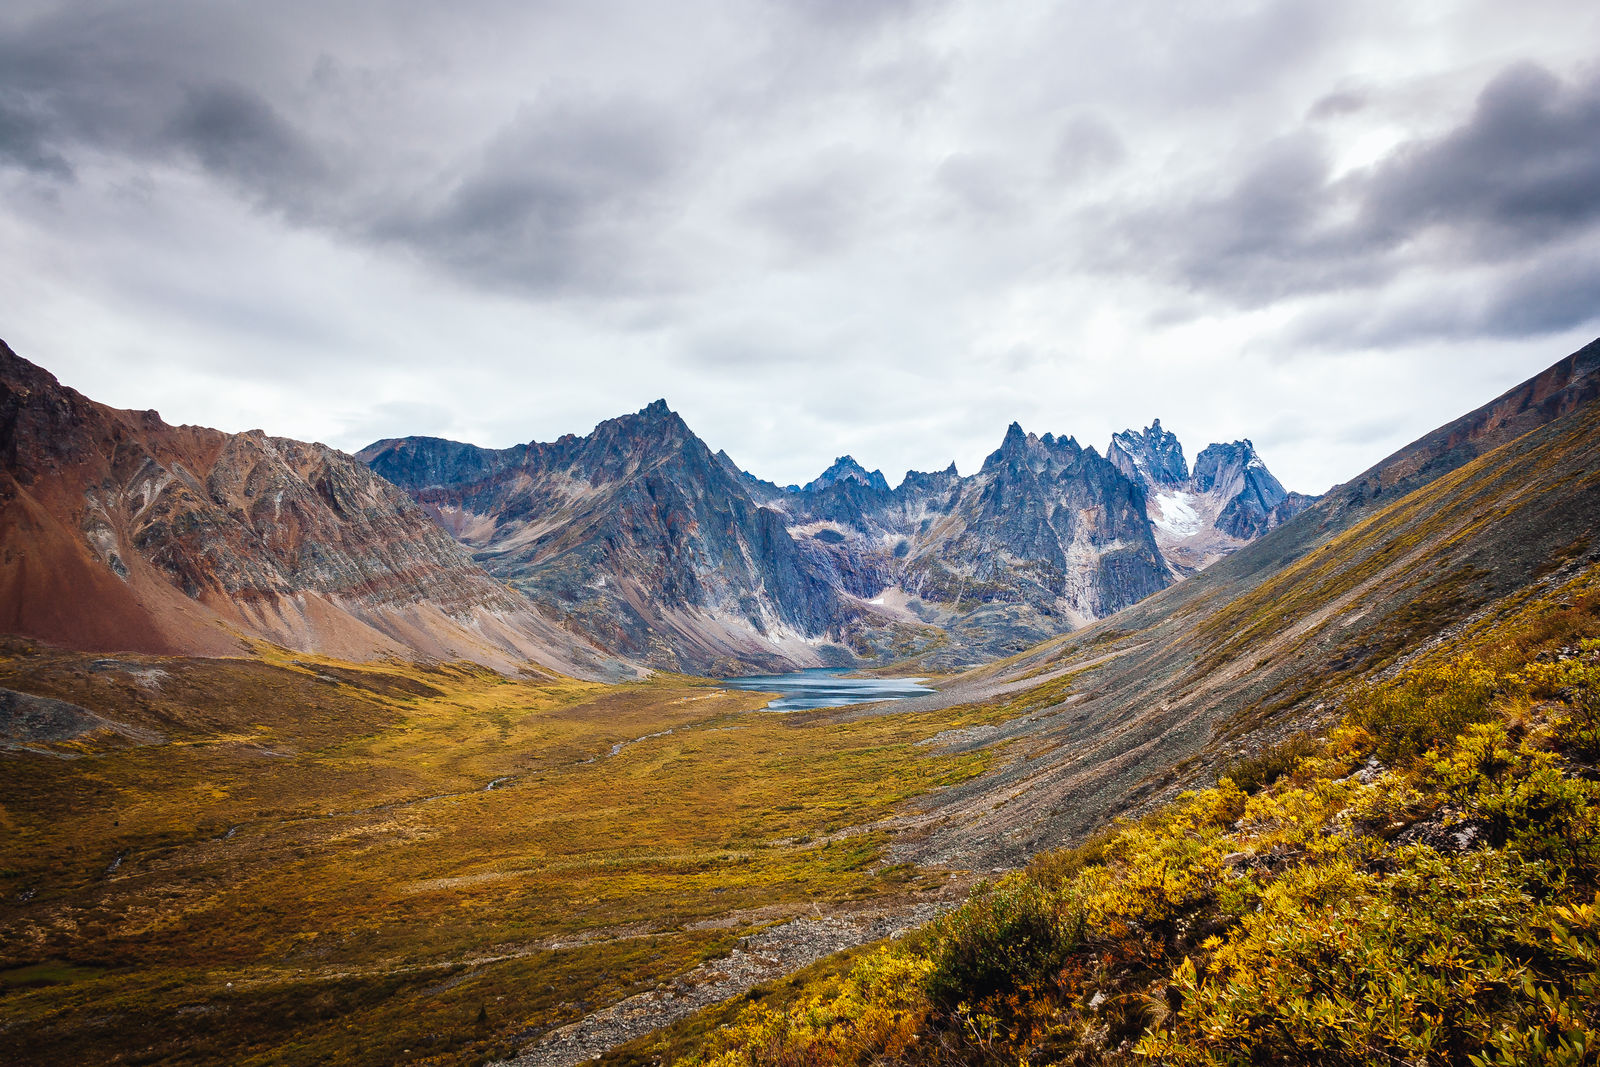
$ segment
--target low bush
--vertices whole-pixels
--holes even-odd
[[[803,1009],[758,1020],[721,1040],[719,1064],[997,1065],[1158,1063],[1199,1067],[1252,1064],[1600,1065],[1600,788],[1592,764],[1600,727],[1600,647],[1586,641],[1581,653],[1491,649],[1488,660],[1468,655],[1418,666],[1357,694],[1347,718],[1321,743],[1293,737],[1225,770],[1216,789],[1182,796],[1138,821],[1121,821],[1075,848],[1036,858],[1027,870],[979,888],[962,908],[886,951],[900,979],[919,975],[915,990],[884,983],[882,962],[862,969]],[[1349,773],[1376,755],[1387,769],[1377,775]]]
[[[925,983],[931,1002],[943,1010],[952,1011],[962,1004],[976,1005],[1055,973],[1083,939],[1083,914],[1064,898],[1046,891],[1037,881],[1014,874],[995,885],[980,888],[963,907],[940,920],[935,926],[931,954],[932,966]]]
[[[1219,776],[1229,778],[1246,794],[1254,794],[1292,772],[1303,759],[1318,755],[1322,747],[1317,741],[1305,734],[1296,734],[1269,746],[1252,756],[1242,756],[1224,765]]]
[[[1406,764],[1429,749],[1451,741],[1471,724],[1487,721],[1497,715],[1492,704],[1502,680],[1497,673],[1470,654],[1444,663],[1429,664],[1412,670],[1394,684],[1362,688],[1354,694],[1349,720],[1369,733],[1376,741],[1375,755],[1386,765]]]

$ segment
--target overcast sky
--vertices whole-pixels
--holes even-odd
[[[665,396],[703,438],[764,478],[804,483],[846,451],[897,481],[906,468],[977,467],[1013,420],[1104,448],[1110,433],[1160,417],[1193,455],[1208,441],[1249,437],[1288,487],[1317,493],[1600,335],[1600,3],[1584,2],[959,2],[816,0],[781,2],[237,2],[8,3],[0,21],[0,338],[93,398],[190,422],[319,440],[352,450],[380,437],[425,433],[497,446],[558,437]]]

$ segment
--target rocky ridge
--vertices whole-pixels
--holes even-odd
[[[1189,574],[1281,521],[1289,498],[1246,441],[1205,451],[1203,500],[1211,512],[1193,532],[1173,536],[1151,511],[1152,492],[1191,491],[1181,445],[1156,424],[1145,435],[1119,434],[1105,456],[1069,437],[1035,436],[1014,423],[977,473],[908,471],[898,486],[846,455],[806,485],[781,487],[742,470],[725,452],[712,453],[662,400],[599,425],[591,434],[495,450],[419,436],[375,442],[357,456],[410,494],[462,542],[484,567],[600,646],[660,668],[715,674],[920,657],[928,667],[943,668],[1005,655],[1119,610]],[[1207,541],[1206,552],[1188,551],[1198,537]]]
[[[406,495],[339,450],[252,432],[237,434],[165,423],[155,411],[120,411],[87,399],[0,343],[0,617],[5,631],[81,650],[216,655],[237,654],[259,639],[302,651],[362,659],[388,655],[471,660],[510,671],[530,662],[596,678],[622,667],[537,614],[527,600],[486,573]]]

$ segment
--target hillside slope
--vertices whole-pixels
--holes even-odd
[[[543,618],[520,595],[490,577],[409,498],[340,451],[254,432],[232,435],[207,428],[166,425],[155,411],[119,411],[87,399],[0,343],[0,630],[79,650],[232,656],[248,650],[252,639],[355,659],[382,657],[465,659],[508,670],[530,662],[588,677],[613,672],[621,666]]]
[[[922,838],[901,848],[907,858],[1010,865],[1048,845],[1075,838],[1110,816],[1173,794],[1182,785],[1203,779],[1230,755],[1336,713],[1337,695],[1354,681],[1380,676],[1487,607],[1600,558],[1600,342],[1593,343],[1483,407],[1416,441],[1330,493],[1308,511],[1209,569],[1092,626],[961,678],[928,704],[1001,696],[1023,716],[973,745],[1016,742],[1011,763],[939,797],[913,824]]]

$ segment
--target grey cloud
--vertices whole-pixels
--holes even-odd
[[[1365,93],[1351,90],[1344,90],[1330,93],[1318,99],[1307,112],[1307,118],[1312,121],[1341,117],[1358,113],[1367,107],[1369,101]]]
[[[183,350],[186,370],[138,383],[156,407],[199,367],[237,384],[242,411],[271,372],[295,406],[239,424],[352,422],[361,391],[376,364],[392,365],[385,400],[426,380],[460,426],[493,425],[519,441],[541,426],[580,428],[658,395],[708,398],[772,422],[770,456],[811,478],[871,422],[885,469],[977,462],[1012,419],[1103,443],[1084,423],[1124,402],[1131,375],[1202,410],[1305,411],[1311,436],[1292,446],[1319,474],[1284,478],[1297,486],[1338,475],[1337,425],[1370,415],[1371,381],[1301,397],[1312,364],[1369,346],[1382,352],[1347,363],[1378,375],[1451,346],[1488,345],[1590,322],[1600,284],[1594,76],[1576,77],[1597,22],[1569,0],[1528,0],[1511,16],[1480,0],[1447,0],[1424,13],[1380,0],[1251,0],[1207,7],[1134,0],[984,6],[972,0],[609,0],[403,5],[287,0],[269,9],[235,0],[16,0],[0,7],[0,221],[9,243],[0,281],[18,295],[8,328],[95,356],[114,335],[144,354]],[[1399,128],[1408,142],[1354,173],[1347,162]],[[438,372],[439,350],[473,353],[466,371]],[[1562,77],[1525,65],[1488,78],[1512,56],[1532,57]],[[442,413],[394,412],[446,428]],[[742,435],[720,441],[745,459]]]
[[[941,6],[938,0],[782,0],[777,6],[789,9],[816,23],[854,28],[875,25],[887,19],[903,16],[921,9]]]
[[[808,173],[779,182],[747,203],[744,215],[778,239],[782,250],[789,256],[808,257],[840,250],[862,237],[881,199],[874,168],[856,154],[835,153],[814,164]]]
[[[1587,246],[1564,254],[1539,259],[1513,270],[1501,283],[1475,321],[1483,333],[1503,337],[1518,337],[1558,332],[1600,320],[1600,250]]]
[[[1104,120],[1092,115],[1078,115],[1065,124],[1057,141],[1052,162],[1056,176],[1069,180],[1121,163],[1126,157],[1127,151],[1116,131]]]
[[[211,40],[177,8],[154,11],[131,5],[79,4],[53,10],[44,15],[0,25],[0,92],[28,100],[32,113],[57,151],[69,155],[85,147],[148,155],[161,147],[160,131],[182,99],[181,79],[203,74],[207,63],[227,67],[231,58],[223,41]]]
[[[1398,242],[1436,225],[1453,231],[1482,254],[1497,255],[1507,247],[1539,243],[1600,219],[1600,75],[1571,86],[1534,64],[1520,64],[1501,73],[1482,91],[1473,114],[1465,124],[1440,139],[1405,145],[1380,164],[1364,184],[1365,224],[1376,239]]]
[[[949,155],[934,172],[937,183],[955,198],[961,207],[986,219],[1003,218],[1015,215],[1021,205],[1018,196],[1018,178],[1015,167],[1008,167],[1003,160],[991,154],[962,152]]]
[[[1259,306],[1293,294],[1371,284],[1388,268],[1381,262],[1360,254],[1360,237],[1329,222],[1330,204],[1340,192],[1330,186],[1331,167],[1326,146],[1318,136],[1305,132],[1274,141],[1260,150],[1226,193],[1209,199],[1137,213],[1132,219],[1114,221],[1114,256],[1125,266],[1148,263],[1176,276],[1188,287],[1215,294],[1246,307]]]
[[[369,233],[376,239],[401,243],[483,284],[537,292],[570,291],[592,285],[605,289],[645,284],[649,264],[638,262],[633,234],[642,230],[687,154],[688,133],[657,108],[636,100],[573,97],[526,105],[439,199],[419,201],[374,220]]]
[[[266,101],[257,94],[236,85],[223,83],[189,88],[177,112],[167,125],[166,135],[216,175],[279,203],[304,200],[304,192],[294,188],[323,179],[327,169],[314,148]]]
[[[1032,74],[1054,95],[1080,100],[1131,99],[1164,111],[1192,116],[1214,108],[1237,108],[1275,90],[1287,79],[1292,79],[1346,31],[1356,5],[1330,4],[1315,0],[1259,0],[1247,3],[1187,5],[1180,11],[1169,4],[1107,0],[1089,0],[1079,3],[1054,5],[1054,23],[1028,58],[1039,64]]]
[[[1221,195],[1110,218],[1112,260],[1125,270],[1157,270],[1194,289],[1251,309],[1288,297],[1364,290],[1421,273],[1504,268],[1522,252],[1591,231],[1600,216],[1600,75],[1572,85],[1526,63],[1503,71],[1483,89],[1468,120],[1442,136],[1405,142],[1369,169],[1335,178],[1326,141],[1310,127],[1265,146]],[[1357,331],[1369,341],[1475,329],[1535,334],[1572,325],[1592,290],[1587,269],[1547,267],[1537,283],[1550,289],[1538,299],[1508,275],[1487,308],[1459,314],[1434,297],[1427,309],[1398,316],[1390,325]]]
[[[1399,299],[1361,295],[1300,318],[1291,332],[1294,347],[1301,350],[1340,347],[1383,348],[1441,339],[1465,341],[1477,338],[1523,338],[1557,333],[1600,321],[1600,254],[1583,242],[1560,251],[1508,263],[1481,279],[1429,287],[1425,292]]]
[[[48,126],[41,118],[23,107],[0,100],[0,162],[30,172],[60,179],[70,179],[74,172],[66,159],[48,143]]]

